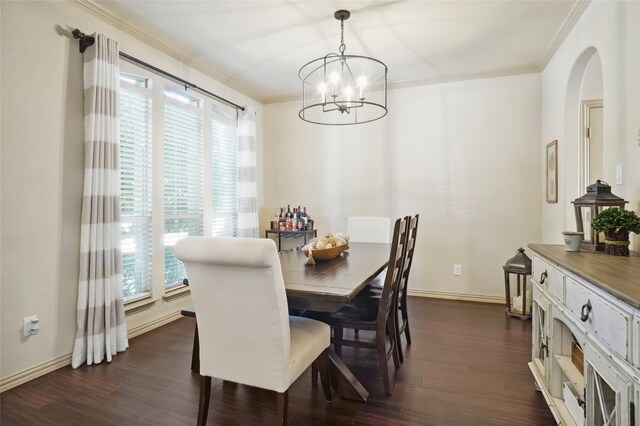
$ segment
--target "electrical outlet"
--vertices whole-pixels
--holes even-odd
[[[460,264],[454,264],[453,269],[453,275],[457,276],[461,276],[462,274],[462,268]]]
[[[616,167],[616,184],[620,185],[623,184],[623,173],[622,164],[617,164]]]
[[[23,328],[23,336],[26,337],[37,334],[39,331],[39,317],[36,315],[28,317],[23,319],[24,323]]]

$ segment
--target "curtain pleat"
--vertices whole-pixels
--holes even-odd
[[[102,362],[105,358],[109,362],[116,353],[126,350],[128,343],[123,299],[122,278],[122,261],[120,231],[120,176],[119,151],[119,55],[117,42],[100,34],[96,36],[96,42],[84,54],[84,86],[85,170],[82,212],[80,260],[77,314],[77,330],[72,357],[72,367],[76,368],[85,362],[89,365]]]
[[[255,114],[249,107],[245,107],[245,110],[241,112],[238,121],[238,237],[258,237],[257,187],[255,174],[256,162],[255,142],[256,134]]]

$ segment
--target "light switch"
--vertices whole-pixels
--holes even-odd
[[[616,167],[616,184],[621,185],[623,182],[623,177],[622,164],[617,164]]]

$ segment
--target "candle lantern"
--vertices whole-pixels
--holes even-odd
[[[523,319],[527,319],[531,318],[532,293],[530,289],[527,289],[529,281],[526,277],[532,275],[532,261],[524,252],[524,248],[519,248],[515,256],[508,260],[504,266],[506,305],[506,315],[513,316]],[[511,279],[511,275],[515,276],[515,292],[511,291],[512,284]]]
[[[604,242],[599,233],[595,232],[592,225],[593,219],[606,208],[613,207],[624,209],[624,204],[629,202],[611,193],[611,187],[606,183],[598,179],[595,183],[587,187],[587,193],[573,201],[576,221],[576,228],[578,232],[584,232],[584,239],[581,245],[581,250],[594,251],[604,251]]]

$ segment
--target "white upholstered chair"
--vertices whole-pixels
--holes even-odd
[[[278,424],[287,424],[288,387],[312,364],[323,372],[322,383],[326,398],[331,399],[328,375],[328,348],[330,344],[330,330],[328,325],[308,318],[289,317],[287,301],[280,262],[274,241],[269,239],[210,237],[189,237],[179,240],[174,247],[175,257],[184,262],[196,313],[200,346],[200,371],[201,379],[198,424],[206,424],[211,386],[211,377],[276,391],[278,395]]]
[[[348,218],[347,231],[350,237],[350,242],[377,243],[390,243],[391,239],[391,219],[387,217],[354,216]]]

